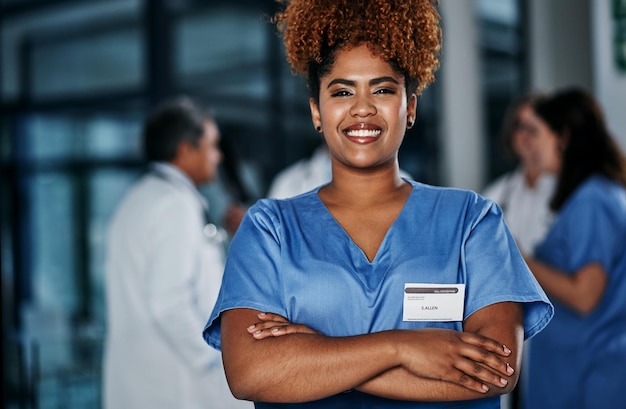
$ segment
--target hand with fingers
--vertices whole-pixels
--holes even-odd
[[[280,315],[267,312],[262,312],[258,314],[259,322],[248,327],[247,330],[255,339],[263,339],[265,338],[297,333],[314,334],[322,335],[320,333],[305,325],[292,323],[288,320]]]
[[[512,351],[504,345],[492,339],[474,333],[457,331],[446,329],[429,328],[416,330],[398,332],[402,358],[402,367],[417,376],[423,378],[451,382],[472,390],[483,393],[488,391],[491,385],[504,388],[508,383],[508,378],[514,373],[514,369],[510,366],[506,359],[510,356]]]

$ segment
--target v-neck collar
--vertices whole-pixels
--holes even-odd
[[[396,218],[391,224],[385,234],[380,244],[372,261],[371,262],[361,247],[356,244],[352,238],[337,220],[330,211],[319,195],[319,191],[322,186],[319,187],[314,191],[317,203],[324,209],[324,214],[331,220],[331,224],[341,231],[341,234],[349,241],[353,259],[358,257],[368,265],[372,267],[380,263],[382,257],[384,257],[385,250],[389,242],[397,224],[404,218],[405,211],[413,197],[416,189],[416,184],[409,180],[403,179],[411,185],[411,190],[406,200]],[[354,262],[359,261],[355,259]]]

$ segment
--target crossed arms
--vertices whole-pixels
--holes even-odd
[[[263,314],[253,309],[234,309],[223,312],[221,319],[221,342],[225,371],[232,393],[239,399],[273,402],[302,402],[316,400],[352,389],[391,399],[422,401],[449,401],[481,398],[510,392],[517,382],[523,341],[523,314],[521,304],[505,302],[491,305],[477,311],[465,320],[463,332],[441,329],[393,330],[348,337],[327,337],[306,326],[290,322],[276,314]]]

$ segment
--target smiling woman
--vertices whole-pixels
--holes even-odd
[[[230,389],[237,398],[256,401],[256,408],[278,407],[270,402],[288,403],[287,407],[445,408],[448,401],[463,401],[462,408],[498,408],[499,395],[510,391],[516,384],[523,339],[537,334],[551,318],[552,307],[525,264],[495,204],[471,192],[427,186],[401,177],[397,155],[407,129],[414,125],[418,95],[431,80],[437,66],[440,37],[436,7],[430,0],[292,1],[276,19],[284,33],[287,56],[296,71],[308,76],[312,125],[323,134],[331,156],[332,181],[305,194],[284,200],[261,200],[250,209],[233,239],[218,300],[203,334],[210,345],[221,349]],[[428,284],[436,287],[425,303],[404,295],[406,286],[421,288]],[[438,288],[459,290],[453,297]]]

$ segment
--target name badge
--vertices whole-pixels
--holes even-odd
[[[435,321],[442,322],[463,320],[465,289],[465,284],[428,284],[406,283],[404,289],[404,298],[403,321]]]

